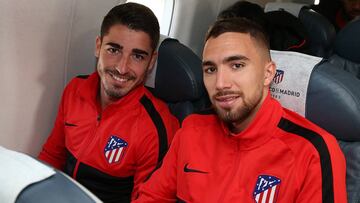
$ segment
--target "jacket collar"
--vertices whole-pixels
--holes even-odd
[[[276,131],[277,125],[282,115],[282,108],[279,102],[272,98],[269,92],[259,110],[256,114],[254,118],[246,128],[241,132],[237,134],[232,133],[229,129],[227,124],[221,121],[221,127],[225,134],[231,138],[239,142],[241,150],[246,150],[260,146],[269,140],[273,135]]]
[[[94,72],[89,76],[83,84],[79,87],[78,92],[79,96],[86,101],[90,103],[99,110],[100,109],[100,105],[98,101],[97,97],[100,87],[100,78],[97,72]],[[147,92],[146,88],[142,85],[140,85],[121,98],[117,101],[109,105],[104,109],[108,110],[106,109],[120,108],[118,107],[125,108],[130,108],[135,106],[137,106],[133,104],[137,104],[141,97]]]

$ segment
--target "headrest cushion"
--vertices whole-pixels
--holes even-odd
[[[334,52],[340,56],[348,60],[358,63],[360,63],[360,19],[358,19],[353,21],[348,24],[341,30],[339,32],[336,37],[334,47]]]
[[[200,58],[190,49],[174,39],[168,38],[163,41],[159,47],[155,81],[155,87],[152,92],[158,97],[168,102],[175,102],[196,100],[205,94],[205,89],[202,80],[202,67]]]
[[[334,27],[325,17],[311,9],[305,8],[303,9],[302,9],[300,13],[299,18],[301,21],[305,26],[309,34],[310,39],[311,43],[322,44],[325,48],[329,48],[332,45],[334,38],[335,40],[336,32]]]
[[[360,141],[360,80],[353,75],[341,69],[340,69],[325,61],[316,68],[311,75],[307,98],[306,109],[306,118],[307,118],[320,126],[334,135],[337,139],[347,141]]]

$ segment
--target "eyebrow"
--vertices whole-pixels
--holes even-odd
[[[216,64],[211,61],[203,61],[202,64],[202,66],[216,66],[214,65]]]
[[[131,51],[134,53],[138,54],[147,55],[148,57],[149,53],[146,51],[141,49],[136,48]],[[119,45],[119,44],[111,42],[109,42],[105,44],[118,49],[123,49],[123,46]]]
[[[135,48],[135,49],[132,50],[132,52],[138,54],[147,55],[148,57],[149,53],[147,51]]]
[[[118,49],[122,49],[123,47],[120,45],[116,43],[111,42],[107,42],[109,43],[106,43],[106,45],[109,45],[113,47]]]
[[[231,56],[224,58],[222,62],[225,63],[226,63],[237,60],[244,60],[246,61],[250,59],[242,55],[234,55],[236,56]],[[215,66],[216,64],[214,62],[210,61],[203,61],[202,64],[202,66]]]
[[[230,56],[223,59],[223,63],[226,63],[237,60],[242,60],[246,61],[251,60],[245,56],[241,55],[236,55],[234,56]]]

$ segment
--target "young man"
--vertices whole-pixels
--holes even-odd
[[[275,64],[271,61],[267,37],[258,25],[250,21],[240,18],[230,18],[216,22],[207,34],[203,55],[203,72],[205,85],[216,113],[212,113],[205,115],[192,115],[186,118],[181,128],[176,135],[162,165],[140,189],[140,197],[134,202],[184,202],[231,203],[235,202],[250,203],[270,202],[303,203],[346,203],[345,175],[345,160],[335,138],[324,130],[302,117],[291,111],[284,108],[270,96],[269,87],[275,73]]]
[[[96,195],[105,202],[130,202],[130,198],[137,197],[139,184],[143,182],[160,163],[175,132],[178,128],[178,121],[170,113],[165,103],[155,98],[143,85],[144,80],[155,62],[157,55],[156,48],[159,38],[159,24],[154,14],[147,7],[133,3],[128,3],[113,7],[105,17],[101,27],[101,35],[96,38],[96,49],[95,54],[98,59],[97,72],[87,77],[77,77],[70,82],[64,91],[54,128],[40,153],[39,158],[59,169],[64,171],[89,189]]]

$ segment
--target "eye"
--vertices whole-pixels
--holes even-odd
[[[246,65],[243,63],[234,63],[233,65],[232,63],[232,68],[236,70],[244,67]]]
[[[211,66],[207,67],[204,68],[204,72],[208,74],[212,74],[212,73],[216,72],[217,69],[215,68],[217,67]]]
[[[145,57],[143,55],[139,54],[133,54],[133,58],[137,61],[141,61],[144,60]]]
[[[118,54],[120,51],[120,49],[111,47],[107,49],[107,52],[113,55]]]

